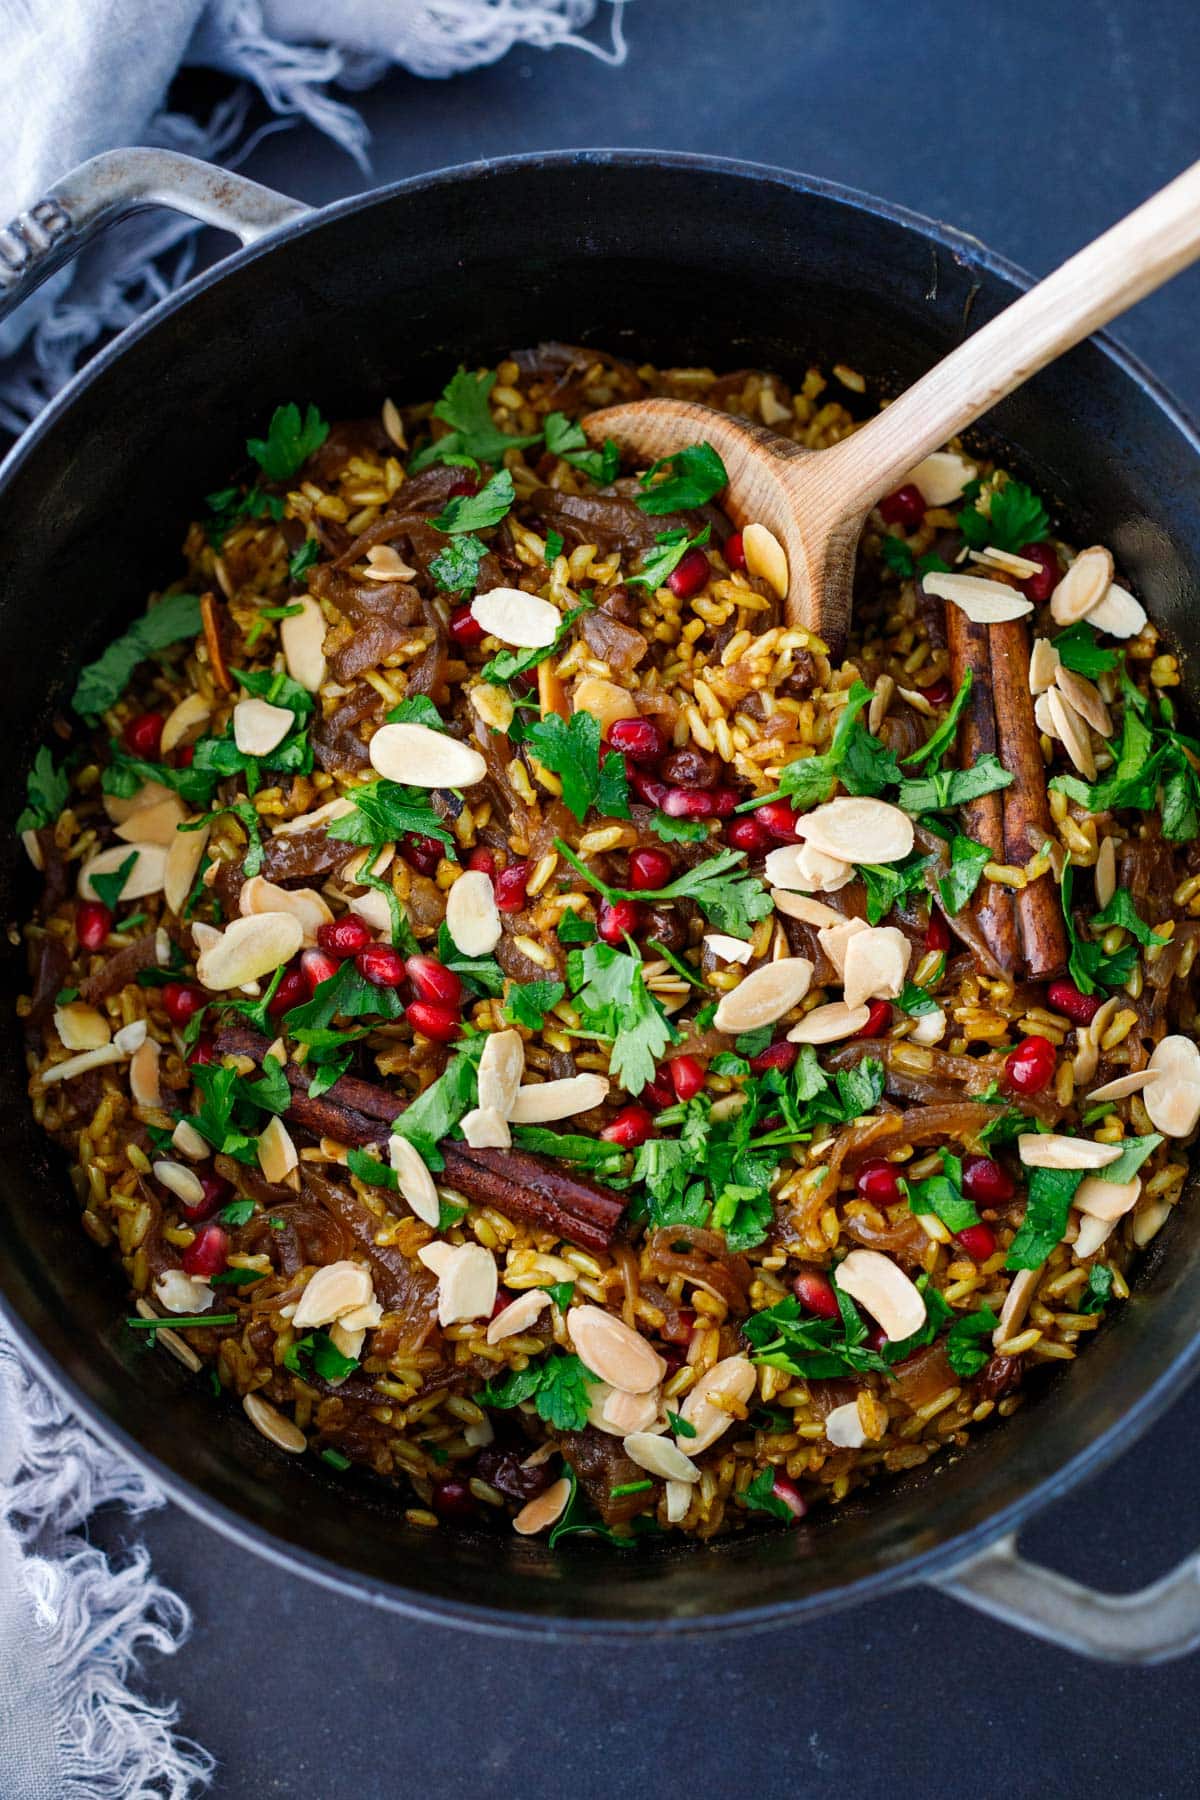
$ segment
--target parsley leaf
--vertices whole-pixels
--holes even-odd
[[[116,871],[109,874],[96,874],[90,877],[90,883],[101,901],[111,913],[116,911],[121,894],[137,860],[137,852],[132,849]]]
[[[777,1471],[769,1466],[759,1471],[737,1498],[748,1510],[763,1512],[786,1523],[796,1524],[800,1516],[792,1507],[775,1495],[774,1488]]]
[[[973,1204],[962,1190],[962,1160],[948,1151],[942,1151],[942,1173],[924,1180],[904,1183],[909,1208],[916,1215],[934,1215],[953,1234],[979,1223],[979,1216]]]
[[[599,720],[587,712],[575,712],[568,722],[555,712],[535,721],[529,728],[527,740],[532,755],[562,781],[562,801],[581,823],[592,805],[604,816],[626,818],[630,816],[624,759],[618,752],[608,752],[602,765],[600,757],[601,731]]]
[[[289,403],[276,409],[271,418],[266,439],[249,438],[246,444],[247,452],[261,467],[266,478],[274,482],[286,481],[295,475],[304,463],[325,441],[330,428],[314,404],[309,403],[302,420],[298,405]]]
[[[1097,783],[1090,785],[1075,776],[1066,775],[1054,777],[1049,784],[1052,790],[1062,791],[1092,812],[1105,811],[1122,807],[1150,810],[1154,804],[1160,761],[1159,756],[1153,753],[1153,732],[1131,699],[1129,683],[1126,689],[1126,704],[1123,716],[1121,738],[1115,749],[1115,764]]]
[[[503,992],[505,975],[493,956],[469,957],[459,950],[444,919],[438,928],[437,955],[439,960],[467,984],[471,991],[498,998]]]
[[[410,459],[409,472],[413,475],[437,462],[465,455],[482,462],[498,463],[507,450],[527,447],[537,442],[540,434],[525,436],[510,435],[497,429],[487,401],[497,378],[494,371],[477,376],[460,367],[447,385],[433,409],[434,416],[451,427],[450,432],[427,444]]]
[[[727,848],[682,874],[666,886],[657,890],[612,889],[603,884],[575,855],[560,838],[554,845],[580,875],[607,897],[670,901],[683,898],[692,899],[719,930],[744,939],[749,937],[754,922],[768,915],[772,909],[770,894],[760,879],[739,866],[744,862],[744,853]]]
[[[488,548],[481,539],[469,532],[454,537],[428,564],[428,570],[440,590],[452,593],[459,593],[469,588],[473,591],[477,585],[480,566]]]
[[[518,650],[512,649],[501,651],[484,665],[481,671],[483,678],[492,685],[505,685],[556,653],[578,618],[591,609],[591,602],[586,602],[569,610],[563,617],[551,644],[539,647]]]
[[[1084,620],[1079,620],[1055,636],[1051,641],[1063,665],[1073,671],[1094,681],[1101,674],[1115,670],[1120,660],[1120,653],[1100,647],[1096,629]]]
[[[979,550],[991,547],[1011,552],[1018,552],[1024,545],[1042,541],[1049,536],[1050,522],[1044,503],[1026,484],[1012,479],[992,489],[988,513],[981,511],[974,500],[958,514],[958,526],[969,547]]]
[[[946,1355],[952,1369],[960,1377],[969,1378],[977,1374],[985,1367],[991,1356],[991,1336],[999,1324],[998,1318],[988,1306],[984,1305],[974,1312],[958,1316],[951,1325],[946,1340]]]
[[[497,524],[509,511],[515,500],[515,492],[511,472],[502,468],[477,493],[456,495],[448,499],[444,508],[431,522],[435,529],[449,534],[472,533]]]
[[[1040,1267],[1062,1238],[1068,1223],[1071,1201],[1083,1178],[1083,1171],[1034,1168],[1030,1171],[1025,1215],[1008,1251],[1005,1263],[1006,1270],[1036,1269]]]
[[[510,989],[505,1006],[505,1018],[510,1023],[524,1026],[535,1031],[541,1028],[546,1014],[562,999],[566,991],[564,983],[556,981],[535,981],[520,985],[515,985]]]
[[[26,779],[27,804],[16,821],[17,833],[40,828],[55,822],[67,803],[70,790],[69,781],[64,771],[55,768],[49,747],[42,746],[38,750]]]
[[[828,750],[813,756],[796,758],[782,771],[778,788],[738,807],[738,812],[749,811],[780,797],[785,797],[800,811],[827,802],[847,762],[852,763],[852,792],[875,794],[889,782],[899,780],[899,770],[893,754],[860,724],[860,715],[872,699],[872,691],[863,681],[855,681],[849,690]]]
[[[656,541],[659,548],[644,552],[641,570],[624,578],[626,587],[641,586],[652,592],[663,586],[689,550],[707,543],[711,534],[711,527],[707,524],[693,537],[689,538],[685,529],[679,528],[659,534]]]
[[[336,974],[318,985],[310,1000],[287,1012],[284,1021],[286,1031],[293,1037],[299,1031],[322,1030],[331,1026],[335,1016],[356,1017],[368,1016],[395,1019],[403,1015],[404,1007],[395,989],[378,987],[361,976],[352,960],[344,961]]]
[[[590,1399],[589,1390],[598,1379],[575,1354],[553,1352],[544,1358],[528,1364],[523,1371],[510,1370],[474,1395],[477,1405],[507,1410],[531,1399],[539,1416],[556,1430],[579,1431],[586,1426]]]
[[[291,580],[300,583],[307,570],[318,562],[320,551],[319,540],[315,537],[307,537],[289,561],[289,575]],[[287,608],[284,617],[300,609]]]
[[[613,439],[606,439],[602,451],[591,449],[582,427],[572,422],[562,412],[552,412],[545,418],[545,442],[548,450],[585,474],[598,485],[607,485],[615,479],[620,466],[620,452]]]
[[[655,810],[651,815],[648,822],[652,830],[666,843],[698,843],[706,840],[710,836],[706,821],[671,817],[660,810]]]
[[[910,764],[918,765],[932,758],[938,761],[954,744],[958,723],[970,697],[973,680],[973,670],[967,668],[946,717],[923,745],[903,759],[906,766]]]
[[[366,1149],[351,1147],[347,1153],[347,1165],[351,1173],[366,1184],[398,1192],[399,1183],[397,1173],[377,1155]]]
[[[392,1133],[407,1139],[419,1153],[430,1169],[436,1172],[444,1168],[444,1158],[438,1146],[477,1103],[477,1064],[485,1039],[481,1036],[468,1042],[462,1051],[450,1060],[442,1074],[412,1102],[392,1123]]]
[[[75,711],[84,717],[93,717],[109,709],[120,697],[138,665],[157,651],[182,640],[195,637],[201,629],[200,603],[196,595],[176,594],[167,597],[151,608],[105,650],[100,658],[83,668],[78,678],[71,703]]]
[[[257,1163],[257,1133],[256,1106],[248,1084],[233,1067],[215,1063],[192,1065],[192,1080],[200,1095],[200,1109],[196,1114],[187,1116],[187,1122],[197,1130],[216,1151],[252,1165]]]
[[[587,1166],[597,1166],[619,1162],[624,1155],[619,1146],[582,1134],[560,1134],[543,1127],[531,1126],[515,1126],[513,1130],[514,1141],[523,1149]]]
[[[255,1205],[254,1200],[242,1198],[231,1202],[221,1208],[217,1215],[222,1223],[238,1228],[248,1223],[254,1213]]]
[[[1112,953],[1106,952],[1103,947],[1080,934],[1075,923],[1073,904],[1074,868],[1069,864],[1064,868],[1060,889],[1061,903],[1070,946],[1068,973],[1082,993],[1092,995],[1098,986],[1120,988],[1129,980],[1137,960],[1137,944],[1131,943]],[[1091,925],[1102,928],[1116,924],[1126,927],[1140,944],[1163,943],[1166,939],[1157,935],[1141,920],[1127,891],[1118,889],[1108,907],[1093,917]]]
[[[849,1373],[886,1372],[887,1365],[880,1355],[866,1347],[867,1328],[851,1299],[835,1286],[840,1315],[837,1321],[804,1315],[794,1294],[751,1317],[742,1325],[743,1335],[752,1346],[751,1359],[755,1364],[773,1367],[801,1380],[841,1378]]]
[[[672,455],[657,460],[639,480],[643,491],[636,502],[642,511],[654,515],[693,509],[704,505],[727,486],[728,476],[721,458],[711,445],[703,443],[685,447]],[[664,469],[670,472],[663,480],[654,480]]]
[[[1163,1140],[1161,1134],[1153,1133],[1147,1135],[1122,1140],[1120,1157],[1099,1172],[1102,1180],[1119,1184],[1130,1182],[1143,1164]]]
[[[1107,1264],[1098,1263],[1092,1265],[1088,1272],[1088,1280],[1086,1289],[1076,1303],[1076,1311],[1087,1314],[1093,1314],[1102,1310],[1112,1296],[1113,1282],[1113,1271]]]
[[[310,1333],[289,1345],[283,1354],[284,1366],[304,1379],[310,1371],[304,1365],[310,1365],[311,1372],[324,1381],[335,1383],[343,1380],[357,1369],[359,1363],[338,1350],[327,1331],[319,1330]]]
[[[859,871],[866,886],[868,923],[874,927],[901,901],[912,893],[925,891],[925,873],[933,858],[918,851],[899,863],[886,865],[859,865]]]
[[[1092,928],[1106,928],[1116,925],[1128,930],[1138,943],[1144,947],[1168,942],[1167,936],[1158,934],[1141,919],[1131,895],[1126,889],[1118,888],[1107,906],[1092,916],[1091,922]]]
[[[912,815],[956,807],[990,792],[1007,788],[1014,779],[1012,774],[1004,770],[995,756],[988,753],[967,769],[936,772],[923,778],[901,781],[897,804]]]
[[[427,789],[406,787],[383,777],[355,788],[349,795],[356,810],[330,822],[326,828],[328,836],[357,845],[380,846],[410,833],[434,838],[449,850],[453,850],[453,839],[432,806]]]
[[[601,942],[572,953],[573,964],[577,958],[580,977],[576,1001],[584,1026],[611,1040],[610,1073],[634,1097],[654,1078],[658,1060],[676,1036],[659,1002],[646,988],[640,959]]]
[[[950,852],[950,865],[945,875],[938,880],[938,888],[947,913],[956,915],[971,899],[982,877],[985,866],[992,859],[989,848],[966,836],[956,833],[951,841]]]

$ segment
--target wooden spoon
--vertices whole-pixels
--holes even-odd
[[[1040,369],[1151,292],[1200,255],[1200,161],[987,323],[867,424],[831,448],[812,452],[751,422],[694,402],[659,398],[611,406],[584,418],[584,430],[596,444],[610,436],[644,465],[705,440],[719,453],[730,475],[725,507],[737,525],[762,524],[777,539],[787,563],[778,564],[787,622],[811,630],[840,652],[849,625],[855,550],[866,516],[880,498],[900,486],[913,468]]]

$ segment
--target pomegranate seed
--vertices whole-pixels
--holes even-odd
[[[869,1329],[867,1337],[865,1341],[866,1347],[877,1355],[882,1355],[890,1341],[882,1327],[877,1325]]]
[[[644,912],[639,903],[626,899],[613,902],[604,901],[600,909],[597,928],[599,937],[608,945],[620,945],[627,933],[632,934],[644,920]]]
[[[700,592],[709,578],[710,566],[707,556],[700,548],[692,548],[687,551],[667,579],[666,585],[679,599],[688,599]]]
[[[738,531],[731,534],[725,541],[723,548],[724,558],[729,570],[745,571],[746,563],[742,533]]]
[[[1008,1083],[1019,1094],[1033,1095],[1044,1091],[1054,1078],[1056,1066],[1056,1049],[1046,1038],[1039,1035],[1032,1035],[1023,1039],[1008,1056],[1005,1067]]]
[[[749,1059],[749,1067],[754,1074],[761,1074],[773,1069],[787,1072],[793,1067],[798,1058],[800,1046],[783,1039],[770,1045]]]
[[[880,1036],[890,1027],[892,1016],[892,1008],[889,1002],[882,1000],[869,1001],[869,1015],[867,1023],[853,1036],[857,1038],[875,1038]]]
[[[355,955],[371,943],[371,933],[364,921],[354,913],[347,913],[339,918],[321,923],[316,934],[319,947],[334,957],[343,960]]]
[[[1077,1027],[1089,1025],[1102,1004],[1100,997],[1084,995],[1070,979],[1062,978],[1049,983],[1048,999],[1052,1010],[1065,1014]]]
[[[229,1239],[225,1230],[218,1225],[210,1224],[204,1226],[195,1236],[191,1244],[182,1252],[181,1263],[184,1272],[190,1275],[207,1277],[222,1272],[226,1265],[229,1249]]]
[[[502,1286],[499,1286],[491,1315],[492,1319],[498,1317],[514,1298],[513,1294]]]
[[[800,1271],[792,1280],[793,1291],[803,1307],[808,1311],[822,1318],[839,1319],[840,1312],[835,1292],[831,1281],[825,1273],[814,1268],[807,1268]]]
[[[212,1036],[200,1036],[185,1060],[189,1066],[212,1064],[216,1059],[215,1045]]]
[[[628,887],[637,890],[656,890],[665,886],[670,880],[673,870],[672,858],[665,850],[651,847],[634,850],[630,855],[628,867]]]
[[[642,769],[630,766],[627,770],[629,785],[640,800],[645,804],[652,807],[661,808],[669,789],[665,782]]]
[[[918,690],[931,705],[938,706],[947,704],[951,696],[951,686],[948,677],[942,676],[927,687]]]
[[[938,909],[931,908],[930,917],[925,936],[925,946],[927,951],[945,953],[950,949],[952,939],[950,931],[945,919]]]
[[[308,981],[301,967],[297,965],[287,969],[267,1008],[268,1015],[277,1017],[306,1002],[310,996]]]
[[[713,803],[716,816],[720,818],[727,818],[731,816],[742,797],[737,791],[727,788],[716,788],[711,790],[709,796]]]
[[[457,1012],[447,1007],[426,1001],[419,1000],[409,1004],[405,1011],[405,1018],[415,1031],[435,1042],[447,1044],[456,1038],[460,1029],[460,1019]]]
[[[472,496],[479,492],[480,486],[478,479],[468,472],[463,472],[447,490],[447,497]]]
[[[210,1217],[226,1200],[231,1191],[231,1183],[214,1174],[195,1170],[204,1191],[201,1200],[193,1205],[173,1197],[175,1203],[184,1218],[191,1223],[198,1223]]]
[[[338,972],[340,964],[336,958],[319,949],[308,949],[301,952],[300,966],[307,985],[310,997],[319,985],[333,978]]]
[[[90,951],[96,951],[102,947],[112,928],[113,916],[110,910],[98,901],[84,901],[79,904],[76,911],[76,932],[81,948]]]
[[[646,1108],[636,1103],[631,1103],[620,1110],[608,1125],[601,1130],[600,1137],[605,1141],[630,1149],[639,1147],[651,1136],[653,1129],[653,1120]]]
[[[637,717],[617,720],[610,727],[607,735],[609,744],[636,764],[653,765],[666,753],[668,746],[666,737],[660,726],[653,719]]]
[[[417,872],[428,877],[433,877],[444,852],[443,847],[438,840],[422,834],[409,833],[400,840],[401,853]]]
[[[807,1504],[793,1481],[781,1471],[775,1471],[772,1487],[772,1497],[784,1504],[796,1519],[804,1517],[807,1510]]]
[[[463,987],[459,976],[431,955],[413,954],[405,963],[406,972],[418,999],[453,1009],[460,1007],[463,997]]]
[[[975,1262],[984,1262],[995,1253],[996,1245],[995,1233],[983,1222],[966,1228],[954,1234],[956,1240]]]
[[[915,530],[922,522],[925,511],[925,501],[919,489],[913,483],[908,483],[883,498],[877,507],[886,525],[899,525],[905,532]]]
[[[490,849],[482,847],[477,847],[470,852],[467,858],[466,866],[470,871],[485,872],[494,882],[496,875],[496,862],[495,853]]]
[[[475,1518],[476,1505],[467,1482],[457,1478],[449,1478],[434,1485],[432,1492],[432,1510],[441,1519],[453,1522],[464,1522]]]
[[[873,1159],[863,1164],[859,1171],[855,1183],[858,1193],[877,1205],[886,1207],[897,1204],[901,1197],[896,1169],[884,1159]]]
[[[755,810],[753,817],[774,839],[784,842],[796,842],[796,826],[799,815],[784,799],[769,802]]]
[[[495,897],[498,910],[503,913],[517,913],[525,908],[527,901],[527,885],[531,869],[526,861],[512,863],[497,876],[495,884]]]
[[[1024,596],[1036,604],[1040,604],[1049,600],[1061,577],[1061,572],[1057,557],[1048,544],[1041,543],[1024,545],[1017,554],[1040,565],[1038,573],[1018,582],[1018,588]]]
[[[717,807],[714,794],[704,790],[667,787],[661,803],[661,809],[668,817],[702,819],[717,816]]]
[[[355,957],[355,966],[362,977],[374,985],[385,988],[395,988],[401,984],[405,976],[405,962],[400,953],[389,945],[371,944],[360,950]]]
[[[670,1344],[685,1346],[689,1345],[695,1330],[696,1314],[690,1309],[682,1309],[673,1322],[669,1322],[662,1327],[661,1334]]]
[[[485,635],[484,629],[474,617],[469,606],[462,606],[452,611],[448,625],[448,634],[452,642],[460,648],[474,647],[481,643]]]
[[[644,1100],[659,1112],[675,1104],[677,1097],[666,1070],[660,1070],[652,1081],[647,1083],[642,1092]]]
[[[996,1206],[1007,1202],[1015,1195],[1015,1182],[1006,1169],[990,1157],[975,1154],[963,1160],[963,1188],[968,1197],[980,1204]]]
[[[134,755],[144,760],[157,761],[160,755],[161,739],[165,721],[162,713],[150,712],[137,716],[125,726],[123,735],[126,745]]]
[[[169,981],[161,990],[164,1008],[172,1024],[178,1027],[184,1026],[206,1003],[206,995],[198,987]]]
[[[670,1078],[676,1098],[681,1102],[687,1102],[696,1096],[704,1087],[706,1076],[705,1066],[694,1056],[682,1055],[669,1062]]]
[[[726,828],[726,839],[730,846],[751,855],[763,849],[772,841],[770,831],[753,815],[746,815],[735,820]]]
[[[195,754],[195,745],[191,744],[179,747],[173,754],[176,765],[181,768],[187,768],[192,766]]]

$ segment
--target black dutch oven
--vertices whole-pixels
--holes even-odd
[[[904,387],[1028,285],[1027,276],[948,228],[807,177],[705,159],[653,153],[564,153],[482,163],[409,180],[314,212],[239,178],[157,150],[98,157],[0,234],[0,281],[11,307],[100,226],[139,206],[166,204],[237,233],[246,247],[169,298],[95,358],[22,439],[0,471],[0,634],[10,681],[0,724],[0,818],[15,818],[31,753],[83,661],[96,655],[172,568],[196,496],[222,485],[248,431],[282,400],[313,400],[334,417],[437,391],[458,361],[479,365],[548,336],[671,364],[757,365],[797,378],[810,362],[848,361],[885,394]],[[5,1317],[33,1363],[85,1418],[196,1516],[292,1570],[408,1613],[484,1630],[614,1633],[768,1627],[923,1579],[1062,1644],[1115,1659],[1157,1660],[1200,1643],[1200,1558],[1133,1597],[1101,1596],[1020,1561],[1013,1538],[1025,1518],[1125,1449],[1180,1391],[1200,1357],[1200,1241],[1182,1206],[1150,1246],[1131,1297],[1064,1380],[1051,1378],[1013,1419],[978,1433],[971,1446],[787,1529],[747,1533],[723,1545],[620,1552],[579,1540],[557,1552],[512,1536],[414,1532],[389,1492],[277,1452],[176,1362],[132,1344],[119,1272],[82,1234],[65,1173],[30,1118],[18,1029],[0,1031],[0,1273]],[[1105,541],[1159,623],[1188,652],[1200,633],[1200,440],[1148,374],[1115,345],[1096,338],[1043,372],[989,415],[978,443],[1004,454],[1062,507],[1079,542]],[[6,920],[27,912],[29,875],[14,835],[0,833],[0,880]],[[0,1016],[9,1018],[26,976],[20,951],[4,957]]]

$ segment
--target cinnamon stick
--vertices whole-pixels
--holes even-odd
[[[609,1250],[625,1209],[623,1197],[582,1175],[565,1173],[555,1162],[518,1149],[474,1149],[456,1140],[442,1143],[447,1181],[479,1205],[493,1206],[503,1213],[591,1251]],[[286,1115],[314,1135],[361,1147],[387,1142],[392,1121],[404,1110],[404,1102],[386,1088],[352,1077],[342,1077],[318,1099],[308,1096],[309,1074],[290,1060],[283,1068],[293,1095]],[[261,1065],[271,1041],[247,1025],[231,1024],[217,1032],[214,1045],[218,1055],[242,1055]]]
[[[1015,779],[1002,795],[1006,863],[1019,866],[1028,862],[1053,835],[1045,771],[1029,683],[1030,637],[1024,618],[990,626],[990,646],[992,701],[1005,746],[1004,763]],[[1065,971],[1068,949],[1060,901],[1053,875],[1046,874],[1015,894],[1015,910],[1021,953],[1031,979],[1050,979]]]
[[[988,634],[991,628],[971,622],[961,608],[951,603],[946,608],[946,627],[953,687],[956,693],[968,669],[973,676],[970,697],[959,726],[960,767],[971,768],[986,754],[998,755],[1000,746],[992,689],[992,666]],[[1016,978],[1019,947],[1012,891],[985,878],[980,884],[970,905],[982,937],[1000,969]],[[997,864],[1007,859],[1002,793],[993,791],[963,805],[966,834],[986,846]]]

